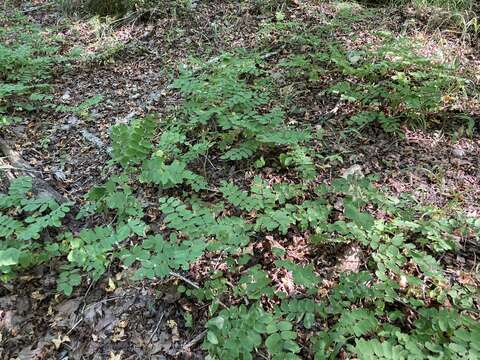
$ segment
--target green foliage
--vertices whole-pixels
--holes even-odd
[[[61,112],[73,113],[81,115],[86,116],[88,110],[99,103],[103,100],[103,96],[101,95],[97,95],[88,98],[84,101],[77,105],[72,106],[68,105],[61,104],[56,106],[54,110]]]
[[[238,287],[236,290],[237,295],[245,297],[249,299],[258,300],[264,296],[268,297],[272,297],[274,293],[273,289],[269,286],[271,282],[268,275],[265,271],[261,270],[259,266],[256,266],[249,269],[248,272],[241,277],[238,283]]]
[[[186,136],[181,130],[173,128],[165,130],[161,135],[157,147],[153,146],[153,140],[157,126],[156,120],[151,116],[140,120],[135,120],[131,125],[121,124],[113,127],[112,134],[113,148],[112,152],[113,160],[119,163],[128,171],[135,171],[134,165],[141,165],[140,176],[140,182],[155,184],[167,189],[185,183],[197,191],[207,188],[205,180],[200,176],[187,169],[188,163],[193,161],[206,152],[210,145],[206,142],[200,142],[188,147],[185,152],[180,147],[186,140]]]
[[[160,201],[160,209],[165,215],[164,221],[169,227],[178,231],[192,239],[204,239],[209,238],[209,249],[214,250],[221,250],[234,253],[239,251],[239,246],[246,246],[249,242],[251,226],[242,219],[237,217],[224,217],[216,219],[215,214],[212,210],[207,208],[202,204],[192,203],[191,210],[181,201],[175,198],[162,198]]]
[[[108,210],[114,210],[120,222],[131,217],[138,218],[143,217],[143,211],[142,206],[133,194],[133,191],[127,183],[129,177],[123,176],[113,176],[104,185],[92,187],[86,198],[94,204],[97,211],[104,212]]]
[[[268,149],[273,150],[280,148],[291,150],[291,163],[299,166],[303,165],[302,171],[308,166],[310,179],[315,176],[315,168],[301,145],[307,143],[311,138],[309,131],[295,129],[286,125],[284,121],[284,113],[282,109],[271,105],[272,101],[269,89],[270,80],[258,65],[260,59],[254,55],[235,56],[230,54],[225,54],[218,57],[214,61],[193,70],[184,70],[173,84],[185,97],[183,108],[185,123],[184,127],[189,134],[200,132],[214,145],[222,152],[221,159],[232,161],[236,161],[248,159]]]
[[[66,271],[62,271],[59,275],[57,282],[57,290],[62,292],[67,296],[71,295],[75,287],[81,284],[82,278],[78,270],[68,270]]]
[[[268,273],[257,265],[243,273],[230,295],[240,299],[258,300],[277,297],[284,300],[272,313],[307,329],[315,328],[319,316],[329,324],[325,330],[318,332],[312,345],[318,359],[335,358],[342,349],[365,359],[375,356],[388,359],[416,357],[425,358],[435,353],[450,357],[458,356],[453,351],[475,358],[477,349],[472,341],[478,325],[460,313],[472,307],[472,294],[466,288],[459,294],[457,286],[449,287],[441,263],[435,258],[435,254],[456,249],[453,233],[480,234],[478,221],[460,216],[448,216],[437,209],[420,206],[408,198],[401,199],[389,198],[372,186],[368,179],[348,178],[335,179],[330,187],[318,187],[317,194],[325,199],[300,205],[289,202],[297,199],[295,192],[287,199],[278,200],[275,190],[257,179],[249,193],[230,183],[224,183],[221,188],[224,195],[231,203],[245,211],[257,210],[260,224],[264,223],[262,212],[268,214],[278,206],[289,211],[281,212],[288,220],[278,222],[284,224],[284,229],[276,225],[262,229],[267,232],[284,232],[295,224],[295,208],[301,218],[306,217],[312,219],[303,225],[328,238],[338,237],[345,241],[360,242],[370,255],[367,263],[368,271],[344,274],[325,300],[319,303],[312,299],[289,299],[274,290]],[[244,347],[234,342],[243,337],[243,330],[235,331],[228,327],[224,335],[215,324],[227,322],[226,310],[220,312],[222,319],[214,318],[206,324],[210,334],[203,345],[212,358],[219,358],[235,347],[242,350],[233,358],[247,358],[263,347],[273,354],[282,349],[282,335],[254,335],[256,340]],[[312,265],[302,266],[290,260],[274,261],[275,268],[284,268],[292,274],[295,285],[315,293],[320,280]],[[192,292],[199,300],[215,302],[219,297],[226,297],[229,290],[222,275],[218,275],[202,289]],[[342,197],[344,219],[332,222],[328,216],[329,211],[328,200],[333,195]],[[374,204],[388,214],[387,220],[378,220],[361,210],[368,204]],[[447,315],[461,320],[452,323],[453,330],[463,335],[462,340],[453,335],[443,336],[448,319],[440,320]],[[248,309],[228,308],[228,319],[235,315],[235,321],[254,310],[253,306]],[[441,304],[447,299],[456,304],[454,309],[438,309],[427,305],[430,298]],[[406,326],[406,309],[417,312],[419,316],[410,330]],[[307,209],[316,210],[313,204],[324,209],[310,217],[304,214]],[[433,339],[429,345],[423,345],[426,339]],[[227,339],[227,332],[232,339],[232,344]],[[236,325],[241,330],[246,324]],[[258,232],[262,227],[253,228]]]
[[[167,11],[182,11],[188,9],[190,1],[184,0],[165,0],[160,2],[153,0],[56,0],[55,2],[57,3],[62,11],[69,13],[87,13],[101,17],[128,17],[129,14],[139,12],[146,13],[150,11],[157,13],[163,13]]]
[[[278,267],[282,267],[286,269],[292,273],[294,279],[294,283],[297,285],[302,286],[308,289],[315,289],[318,285],[320,281],[319,277],[315,274],[313,266],[309,265],[303,266],[298,265],[293,262],[284,260],[277,260],[274,264]]]
[[[302,322],[301,323],[305,329],[309,329],[313,328],[316,322],[316,318],[318,315],[325,316],[326,311],[323,304],[318,303],[311,299],[299,299],[294,298],[282,301],[280,307],[276,311],[281,313],[287,321],[293,321],[296,323]]]
[[[125,167],[131,164],[138,164],[147,159],[148,155],[152,152],[153,147],[151,143],[153,138],[156,127],[156,120],[152,117],[147,117],[140,120],[135,120],[131,125],[121,124],[114,126],[112,129],[111,137],[113,146],[112,155],[113,160]]]
[[[318,140],[311,128],[289,120],[294,110],[274,90],[278,75],[267,71],[266,61],[256,54],[223,54],[213,60],[182,69],[172,86],[184,97],[177,112],[162,120],[150,116],[112,127],[112,166],[109,170],[117,173],[89,191],[86,205],[78,216],[100,225],[58,234],[56,243],[51,241],[69,208],[50,199],[31,197],[31,184],[26,177],[12,183],[8,194],[0,196],[0,269],[7,280],[15,270],[53,258],[63,261],[56,287],[69,297],[87,276],[98,281],[113,264],[132,270],[134,280],[163,279],[205,263],[215,263],[209,274],[197,283],[179,285],[179,291],[208,307],[207,334],[202,346],[210,359],[253,359],[260,355],[271,359],[330,358],[478,358],[478,324],[468,316],[478,303],[476,287],[453,284],[440,259],[457,249],[458,235],[478,238],[480,221],[420,205],[408,197],[397,199],[388,196],[372,184],[375,179],[354,177],[333,179],[326,184],[317,183]],[[295,54],[277,64],[288,80],[307,79],[308,86],[317,84],[324,72],[333,69],[342,80],[327,90],[356,105],[359,110],[348,123],[360,127],[377,122],[386,131],[397,131],[403,122],[425,124],[447,109],[442,98],[464,87],[451,69],[416,55],[414,49],[400,41],[387,40],[381,47],[348,52],[332,46],[328,52]],[[329,245],[340,252],[342,244],[357,245],[364,256],[359,272],[323,279],[326,270],[315,255]],[[307,32],[292,39],[291,47],[320,48],[318,38]],[[278,11],[273,31],[292,30],[295,24],[284,22],[287,13]],[[82,112],[99,100],[93,97],[77,107],[60,107],[56,110]],[[190,327],[193,316],[185,318]],[[262,170],[251,176],[254,167]],[[49,68],[53,61],[40,65]]]
[[[51,87],[48,82],[52,75],[52,71],[56,65],[65,61],[64,57],[59,55],[59,47],[53,37],[43,31],[39,27],[32,24],[23,15],[15,14],[14,19],[10,18],[7,26],[2,26],[0,30],[0,125],[7,125],[13,121],[20,119],[22,112],[36,110],[46,105],[53,98],[50,94]],[[0,12],[0,17],[5,16]]]
[[[76,236],[70,233],[62,234],[61,239],[62,252],[67,253],[67,257],[68,263],[65,265],[57,283],[57,288],[62,291],[67,295],[70,295],[74,287],[80,284],[80,271],[88,273],[94,280],[98,280],[104,273],[109,265],[117,255],[114,250],[122,247],[124,241],[133,236],[145,237],[149,226],[139,220],[129,220],[128,222],[118,224],[115,228],[111,226],[98,226],[92,229],[84,229]]]
[[[273,359],[300,359],[296,355],[300,350],[299,345],[294,341],[297,337],[296,332],[292,331],[293,325],[289,322],[264,311],[259,305],[255,304],[248,309],[243,305],[236,307],[232,307],[222,310],[219,315],[211,319],[207,323],[208,333],[202,347],[208,351],[210,359],[220,359],[224,358],[235,359],[253,359],[252,352],[264,343],[266,349]]]
[[[8,279],[15,274],[16,268],[25,268],[45,261],[47,254],[45,247],[45,243],[51,230],[62,227],[62,220],[69,211],[71,204],[58,204],[54,199],[45,197],[35,197],[31,195],[32,181],[30,177],[19,177],[12,182],[7,194],[0,194],[0,271],[4,280]]]
[[[411,124],[426,127],[441,111],[449,110],[444,100],[447,95],[454,99],[458,97],[457,93],[463,94],[464,80],[455,75],[453,67],[437,63],[428,58],[418,55],[414,46],[405,39],[393,39],[388,36],[380,48],[367,48],[357,51],[343,52],[334,47],[330,48],[329,59],[346,78],[329,89],[332,93],[340,95],[341,99],[361,105],[363,112],[358,113],[349,120],[351,124],[361,128],[370,123],[379,123],[385,132],[397,132],[403,120]]]
[[[419,308],[411,333],[406,333],[401,330],[405,322],[403,311],[393,310],[387,313],[387,318],[382,315],[382,310],[379,306],[384,297],[381,287],[374,286],[368,290],[364,287],[349,287],[350,280],[358,286],[358,281],[369,281],[369,274],[363,273],[350,275],[344,278],[335,291],[334,298],[330,301],[336,307],[334,313],[339,315],[338,322],[328,331],[320,332],[315,341],[316,354],[315,359],[332,358],[346,344],[349,351],[362,359],[378,358],[387,359],[428,358],[434,356],[441,356],[445,358],[477,358],[479,349],[472,341],[480,329],[478,323],[454,310]],[[363,303],[363,307],[373,306],[374,311],[363,308],[350,310],[352,303],[366,298],[367,303]],[[337,301],[343,299],[343,304],[339,307]],[[352,337],[356,338],[354,342],[349,341]]]
[[[141,265],[139,269],[135,272],[134,278],[139,279],[150,278],[148,279],[159,278],[164,278],[169,275],[172,270],[188,270],[190,264],[197,260],[204,252],[206,245],[204,241],[200,240],[188,241],[179,241],[177,237],[173,233],[170,237],[169,241],[165,241],[161,235],[157,235],[147,237],[140,246],[136,245],[129,249],[120,252],[119,257],[126,266],[131,266],[135,261],[139,261]]]
[[[181,292],[209,305],[210,320],[205,325],[208,331],[203,347],[212,359],[224,357],[243,359],[253,358],[255,352],[267,352],[272,359],[298,358],[301,349],[296,342],[298,331],[316,331],[310,350],[318,359],[334,358],[342,351],[361,358],[369,358],[373,353],[380,358],[428,357],[433,354],[475,354],[475,325],[462,313],[471,309],[475,302],[475,289],[450,285],[437,255],[456,250],[456,238],[451,234],[478,235],[480,227],[478,220],[447,214],[436,208],[420,206],[408,197],[399,199],[388,197],[372,185],[372,178],[351,177],[334,179],[329,185],[319,185],[313,190],[305,183],[267,182],[257,175],[244,189],[230,181],[223,181],[215,192],[215,201],[203,202],[201,194],[212,185],[187,168],[210,149],[221,151],[222,142],[208,126],[209,121],[217,121],[217,115],[190,129],[188,124],[167,124],[158,137],[155,123],[148,119],[114,127],[114,161],[124,166],[125,172],[92,189],[87,197],[98,212],[116,214],[116,225],[83,230],[77,235],[64,235],[60,251],[68,253],[68,263],[59,278],[58,288],[69,295],[81,281],[83,272],[97,280],[117,258],[124,266],[135,268],[134,279],[168,278],[174,271],[188,271],[191,265],[206,255],[224,258],[229,272],[216,271],[197,289],[178,288]],[[368,255],[363,272],[343,275],[323,300],[315,296],[321,283],[316,264],[306,257],[302,263],[295,261],[284,250],[272,251],[276,257],[268,266],[276,270],[289,273],[294,290],[305,297],[300,300],[276,288],[277,284],[265,264],[250,266],[238,273],[238,268],[249,264],[251,246],[266,236],[286,237],[299,231],[309,234],[312,248],[326,242],[358,243]],[[160,197],[157,208],[161,214],[162,233],[151,233],[142,219],[144,206],[136,197],[130,183],[135,175],[145,184],[169,191],[169,196]],[[447,337],[443,330],[446,315],[460,318]],[[208,130],[205,137],[195,143],[191,130],[201,132],[205,125]],[[5,265],[16,260],[16,252],[4,253]],[[365,209],[377,209],[386,215],[379,220]],[[408,323],[406,309],[420,315]],[[440,305],[448,301],[455,305],[448,311]],[[13,196],[24,188],[20,185],[13,188]],[[231,304],[247,303],[240,306],[222,304],[228,298]],[[341,213],[337,218],[332,216],[332,208]],[[286,146],[287,154],[299,148]],[[264,306],[271,302],[277,304],[272,307]],[[184,190],[187,184],[194,192]]]
[[[417,6],[422,6],[437,7],[446,9],[452,11],[472,10],[474,7],[474,2],[471,0],[396,0],[393,2],[400,3],[406,3],[410,2]]]

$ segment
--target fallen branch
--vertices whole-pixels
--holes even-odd
[[[7,159],[10,163],[10,169],[14,171],[18,172],[23,175],[28,175],[32,177],[33,191],[37,194],[41,196],[48,196],[53,197],[56,201],[61,202],[65,202],[66,200],[63,196],[50,186],[47,182],[40,178],[36,176],[29,175],[30,173],[34,173],[39,172],[31,167],[26,161],[22,159],[20,155],[15,151],[9,147],[5,140],[0,137],[0,152],[4,154]]]
[[[36,6],[28,8],[22,11],[23,14],[27,14],[33,12],[47,8],[55,4],[53,2],[49,2],[49,3],[38,5],[40,6]]]
[[[0,166],[0,170],[16,170],[28,172],[32,172],[41,173],[41,171],[31,169],[23,168],[16,167],[8,165],[4,165],[6,166]]]

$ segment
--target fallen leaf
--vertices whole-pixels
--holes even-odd
[[[61,346],[64,343],[69,342],[71,341],[69,337],[65,335],[66,336],[62,336],[59,334],[57,338],[52,339],[52,343],[54,344],[56,350],[58,350]]]
[[[117,354],[115,354],[112,350],[109,355],[109,360],[120,360],[122,359],[123,351],[121,351]]]
[[[40,301],[44,300],[46,297],[46,295],[41,293],[41,292],[37,290],[37,291],[32,292],[31,297],[31,298],[35,300]]]
[[[349,247],[342,257],[340,258],[338,267],[341,272],[345,272],[349,271],[354,272],[358,272],[360,268],[361,264],[361,259],[363,254],[361,248],[354,245]]]
[[[171,329],[172,337],[171,335],[171,340],[172,342],[176,342],[180,340],[180,337],[177,325],[177,324],[173,319],[171,320],[167,320],[167,326]]]
[[[114,292],[116,288],[116,286],[112,278],[109,278],[108,280],[108,284],[105,290],[108,292]]]
[[[59,316],[63,318],[67,317],[73,313],[77,310],[81,302],[81,298],[74,298],[76,299],[71,299],[64,302],[60,304],[56,307],[56,310]]]

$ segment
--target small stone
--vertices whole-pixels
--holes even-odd
[[[62,95],[61,100],[66,101],[70,99],[71,97],[70,93],[68,90]]]
[[[58,169],[54,171],[54,175],[56,179],[60,181],[64,181],[66,180],[66,176],[64,172],[60,169]]]
[[[81,132],[82,136],[88,141],[93,144],[97,147],[103,149],[105,148],[105,145],[101,139],[95,135],[84,129]]]
[[[452,155],[457,158],[463,158],[465,155],[465,151],[463,149],[459,148],[455,148],[453,149],[452,150]]]
[[[127,124],[138,114],[134,111],[133,111],[129,113],[129,114],[122,118],[117,118],[116,120],[116,124]]]
[[[365,176],[363,174],[362,167],[356,163],[349,168],[345,170],[342,174],[343,179],[344,178],[346,178],[349,176],[356,176],[361,177]]]
[[[80,121],[78,117],[74,115],[72,115],[67,119],[67,123],[61,126],[60,129],[63,130],[67,131],[76,126],[80,123]]]

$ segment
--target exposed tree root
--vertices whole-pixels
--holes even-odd
[[[9,162],[11,166],[5,166],[9,171],[9,173],[17,173],[21,175],[27,175],[32,177],[33,190],[37,195],[42,196],[48,196],[52,197],[59,202],[64,202],[67,200],[45,181],[37,176],[39,172],[35,170],[24,160],[21,157],[16,151],[10,148],[6,141],[2,138],[0,138],[0,151],[6,158]],[[10,182],[12,180],[12,176],[7,176]]]

